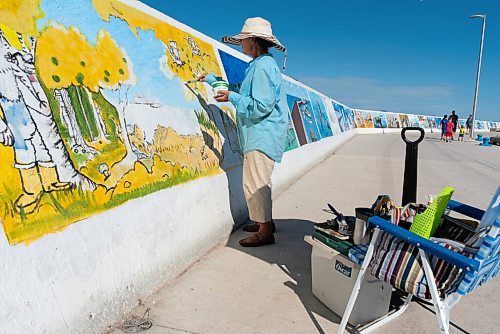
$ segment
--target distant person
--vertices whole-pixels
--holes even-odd
[[[453,123],[454,125],[453,129],[453,133],[455,133],[457,129],[458,125],[459,119],[458,115],[456,115],[455,110],[452,110],[452,114],[450,115],[450,119]],[[452,135],[452,140],[454,139]]]
[[[466,130],[464,126],[465,125],[461,125],[460,129],[459,130],[459,141],[463,141],[464,139],[465,132]]]
[[[448,122],[448,116],[445,114],[442,119],[440,123],[441,127],[441,140],[445,140],[445,136]]]
[[[455,126],[452,120],[452,116],[450,115],[446,124],[445,141],[448,142],[452,140],[453,140],[453,130]]]
[[[472,129],[472,122],[473,124],[472,117],[473,119],[472,114],[470,115],[469,116],[466,121],[466,128],[467,134],[470,134]]]

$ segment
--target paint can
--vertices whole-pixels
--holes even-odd
[[[219,92],[224,91],[228,91],[229,89],[229,85],[226,81],[222,80],[220,80],[215,82],[211,85],[212,87],[212,89],[215,96],[220,94],[219,93]]]
[[[355,223],[353,239],[353,243],[356,245],[365,244],[369,243],[370,239],[370,234],[368,231],[368,219],[374,215],[374,211],[369,208],[355,208],[355,215],[356,219]]]

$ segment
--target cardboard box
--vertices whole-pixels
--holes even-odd
[[[312,277],[312,292],[318,299],[340,317],[342,317],[348,302],[354,285],[360,270],[360,266],[351,261],[350,259],[310,236],[306,236],[304,240],[313,246],[311,255]],[[388,284],[378,280],[368,272],[366,275],[352,313],[349,319],[349,323],[354,326],[368,323],[381,317],[388,314],[392,291],[392,287]]]

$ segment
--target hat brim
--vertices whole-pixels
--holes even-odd
[[[237,45],[241,45],[243,39],[254,37],[262,38],[263,39],[273,44],[273,48],[274,46],[278,51],[285,52],[286,48],[282,45],[276,37],[267,35],[255,34],[237,34],[239,35],[231,36],[225,36],[222,38],[222,42],[229,44]]]

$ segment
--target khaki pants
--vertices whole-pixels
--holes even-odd
[[[249,212],[250,219],[255,222],[264,223],[272,220],[271,180],[271,176],[274,168],[274,161],[260,151],[252,151],[244,155],[243,170],[243,189]]]

